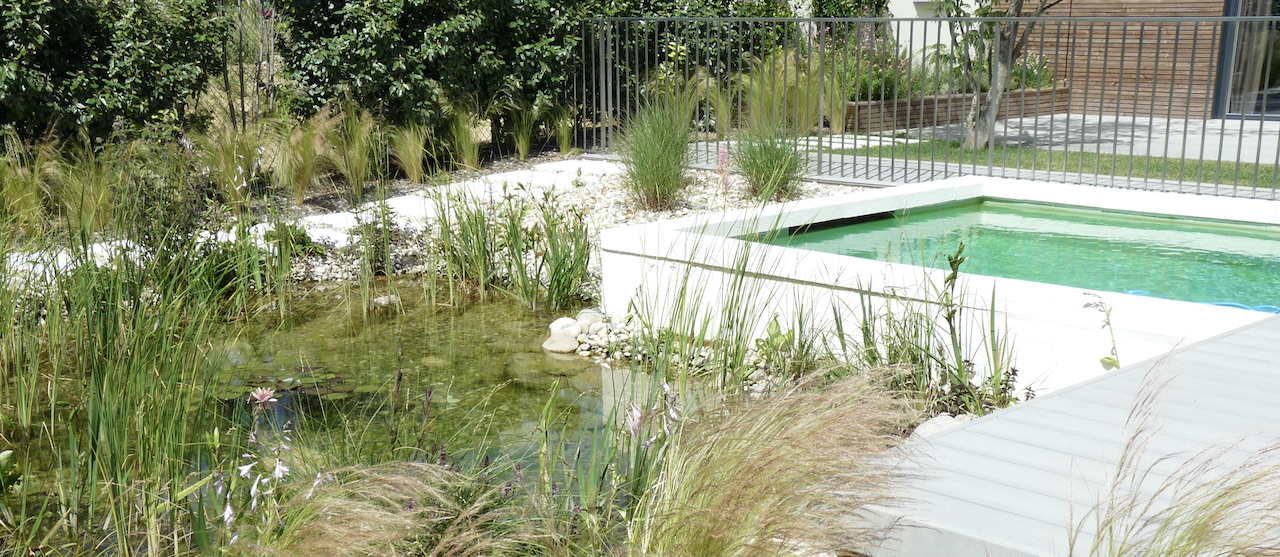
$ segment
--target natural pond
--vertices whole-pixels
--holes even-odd
[[[548,319],[497,295],[461,303],[434,302],[422,286],[404,281],[397,283],[378,283],[375,293],[363,297],[356,286],[316,291],[296,301],[290,317],[279,323],[260,319],[227,335],[228,339],[217,350],[223,363],[215,381],[218,397],[238,404],[255,386],[275,389],[281,399],[277,419],[284,421],[303,411],[314,416],[334,411],[370,416],[387,412],[394,399],[398,410],[419,417],[425,410],[433,441],[458,450],[500,445],[515,448],[529,440],[555,387],[556,423],[575,429],[595,429],[605,422],[602,413],[602,366],[580,357],[548,354],[541,349]],[[366,297],[394,298],[400,302],[365,313]]]

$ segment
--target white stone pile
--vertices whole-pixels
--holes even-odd
[[[632,354],[632,340],[639,331],[638,326],[630,323],[613,323],[601,310],[592,308],[580,311],[576,317],[563,317],[552,322],[549,327],[550,336],[542,345],[543,349],[551,353],[566,354],[574,354],[599,361],[630,358]]]

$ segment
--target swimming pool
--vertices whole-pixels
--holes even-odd
[[[1279,305],[1267,291],[1277,275],[1262,269],[1245,272],[1237,282],[1255,290],[1198,292],[1207,286],[1234,282],[1227,275],[1249,265],[1234,264],[1207,271],[1196,261],[1222,262],[1231,257],[1276,258],[1272,230],[1280,230],[1280,202],[1069,185],[972,176],[714,214],[699,215],[601,231],[602,302],[606,312],[618,319],[640,308],[653,308],[660,324],[663,308],[697,305],[712,313],[727,304],[724,291],[749,280],[753,311],[760,316],[745,334],[760,336],[774,315],[781,323],[794,322],[801,314],[815,331],[856,330],[865,314],[935,300],[948,272],[943,257],[955,244],[929,245],[925,238],[959,239],[946,234],[966,221],[1003,223],[1009,237],[1001,243],[1013,251],[981,253],[982,233],[969,241],[960,281],[967,313],[982,330],[993,322],[1013,340],[1019,386],[1033,386],[1042,393],[1105,373],[1099,360],[1116,348],[1124,365],[1158,357],[1183,344],[1210,338],[1269,317],[1270,313],[1178,300],[1229,301],[1252,306]],[[852,252],[812,249],[822,242],[797,238],[785,246],[755,241],[772,231],[800,232],[879,220],[881,227],[865,246]],[[914,218],[939,210],[959,209],[995,200],[1032,204],[1030,214],[954,216],[906,233]],[[1088,244],[1100,238],[1117,243],[1089,257],[1066,255],[1061,244]],[[1132,268],[1125,271],[1104,271],[1088,281],[1063,280],[1115,259]],[[1030,220],[1061,234],[1059,241],[1034,238],[1020,227]],[[1187,248],[1185,258],[1173,263],[1159,259],[1170,245]],[[980,355],[983,341],[978,334],[964,349]],[[1082,210],[1101,224],[1072,213],[1054,225],[1064,211]],[[982,268],[1001,261],[1018,274]],[[680,295],[678,285],[687,283],[699,286],[691,295]],[[1144,262],[1136,253],[1140,247],[1152,253]],[[1099,294],[1109,313],[1099,314]],[[1139,289],[1158,295],[1131,295]],[[907,215],[905,226],[894,215]]]
[[[1100,210],[1084,207],[1021,202],[987,198],[876,214],[853,222],[837,221],[784,230],[763,239],[777,245],[876,260],[947,268],[946,255],[954,253],[962,242],[966,259],[960,269],[973,274],[1012,278],[1103,291],[1155,296],[1160,298],[1223,305],[1280,314],[1280,227]]]

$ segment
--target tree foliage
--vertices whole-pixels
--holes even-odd
[[[185,115],[187,104],[218,70],[226,26],[219,7],[207,0],[102,0],[93,2],[62,0],[6,0],[0,7],[4,40],[0,40],[0,127],[11,127],[27,137],[51,131],[67,133],[82,127],[94,135],[106,134],[114,125],[139,126],[158,122],[175,123]]]
[[[348,0],[340,3],[323,0],[290,0],[282,6],[287,30],[281,45],[307,112],[334,100],[348,100],[380,113],[393,122],[437,120],[445,103],[466,104],[483,109],[508,96],[543,105],[569,94],[580,37],[578,3],[567,0]]]

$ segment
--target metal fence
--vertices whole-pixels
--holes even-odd
[[[712,167],[743,130],[766,123],[791,130],[808,153],[811,177],[866,184],[906,183],[972,174],[1136,188],[1276,199],[1280,176],[1280,17],[1158,18],[1039,18],[796,19],[618,18],[590,20],[583,30],[580,94],[582,142],[589,151],[606,152],[614,149],[629,117],[659,92],[679,88],[687,102],[695,139],[691,147],[696,165]],[[1007,90],[992,100],[993,75],[1007,74]],[[977,116],[985,105],[995,124],[984,127]]]

